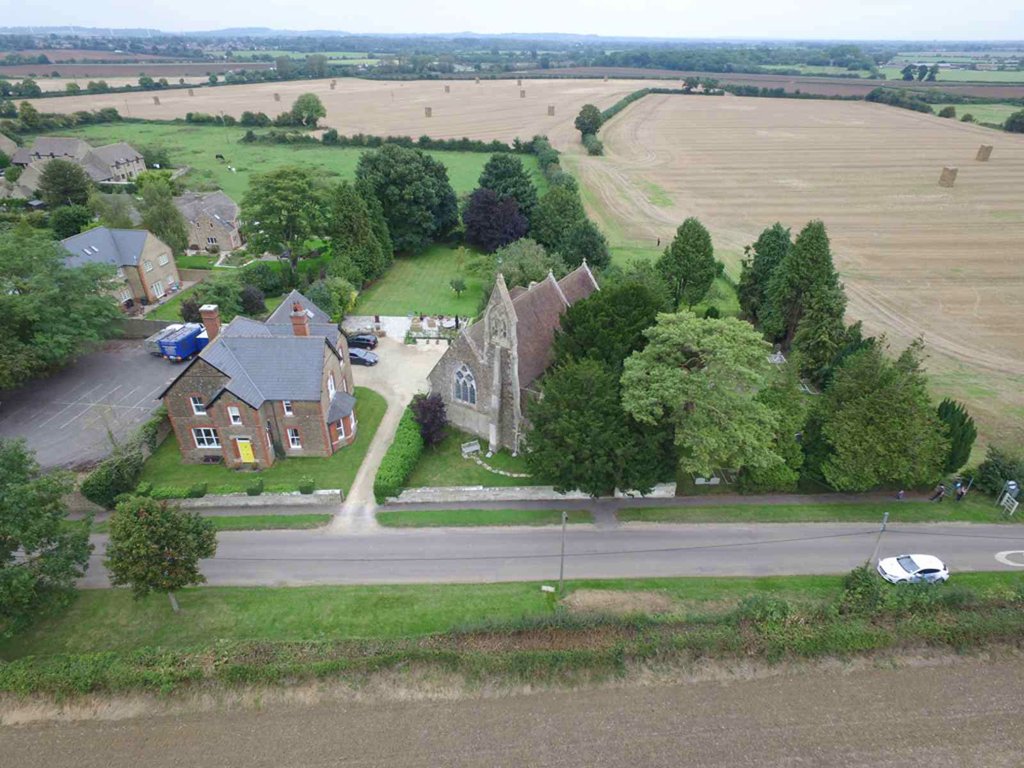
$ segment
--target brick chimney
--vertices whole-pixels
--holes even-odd
[[[293,303],[292,311],[290,315],[294,336],[309,337],[309,317],[299,302]]]
[[[218,336],[221,326],[218,304],[205,304],[200,307],[199,311],[202,322],[207,332],[210,343]]]

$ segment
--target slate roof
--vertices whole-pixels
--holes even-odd
[[[71,267],[77,267],[87,263],[99,263],[120,266],[137,266],[147,238],[151,234],[145,230],[110,229],[106,227],[98,227],[60,241],[62,245],[70,254],[66,260],[66,264]]]
[[[7,155],[13,160],[14,155],[18,152],[19,148],[17,144],[14,141],[4,134],[0,133],[0,151]]]
[[[316,401],[320,399],[325,345],[338,354],[324,337],[267,337],[222,335],[200,352],[199,357],[230,377],[224,388],[256,409],[268,400]]]
[[[12,158],[12,162],[18,165],[28,165],[36,156],[54,158],[63,158],[81,161],[89,152],[91,148],[89,144],[81,139],[64,137],[38,137],[31,147],[21,147]]]
[[[93,181],[107,181],[113,177],[112,169],[117,163],[143,160],[143,156],[129,144],[121,142],[93,148],[83,140],[63,137],[38,137],[32,147],[22,147],[14,155],[11,161],[18,165],[27,166],[36,162],[57,158],[70,160],[80,165]]]
[[[306,297],[296,290],[292,290],[270,316],[266,320],[267,325],[287,324],[289,328],[289,334],[291,334],[291,318],[292,308],[295,303],[299,303],[306,311],[311,324],[331,324],[330,317]]]
[[[558,281],[559,286],[566,298],[567,302],[571,305],[582,299],[591,295],[595,290],[599,290],[597,282],[585,260],[581,266]]]
[[[198,220],[200,214],[204,213],[227,226],[234,226],[239,216],[239,207],[231,198],[221,191],[203,194],[189,193],[174,199],[175,206],[190,223]]]
[[[258,408],[267,400],[318,401],[321,397],[325,348],[344,361],[336,339],[340,332],[326,314],[299,292],[293,291],[282,304],[288,311],[284,316],[287,323],[270,324],[270,319],[283,314],[277,310],[265,324],[239,315],[222,328],[218,336],[197,356],[230,378],[222,391],[230,392],[254,408]],[[302,305],[313,318],[328,318],[328,324],[311,324],[309,337],[295,336],[291,326],[290,313],[293,302]],[[338,397],[344,393],[338,392],[332,400],[327,420],[336,409],[344,411],[339,418],[350,413],[355,400],[350,404]],[[187,368],[171,383],[160,397],[170,390]]]
[[[333,397],[329,407],[326,419],[326,423],[331,423],[336,422],[352,413],[356,402],[355,397],[349,393],[338,391]]]

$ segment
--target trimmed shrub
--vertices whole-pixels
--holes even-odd
[[[262,478],[258,477],[247,485],[246,490],[246,494],[253,497],[261,495],[264,490],[264,483]]]
[[[582,138],[582,143],[587,151],[588,155],[595,156],[599,156],[603,155],[603,143],[593,134],[585,134]]]
[[[1013,453],[1006,449],[998,446],[990,446],[987,451],[985,460],[978,467],[975,477],[975,486],[984,492],[994,496],[1002,491],[1004,483],[1008,480],[1015,480],[1019,483],[1024,482],[1024,457]]]
[[[315,489],[315,483],[314,479],[308,476],[305,476],[300,479],[298,486],[299,492],[304,495],[309,495],[313,493]]]
[[[207,483],[203,482],[193,484],[188,490],[186,498],[200,498],[205,496],[207,492]]]
[[[956,110],[954,106],[950,105],[942,108],[938,113],[938,117],[945,118],[956,118]]]
[[[416,465],[424,449],[423,439],[411,408],[407,408],[401,418],[393,441],[381,463],[374,482],[374,494],[378,503],[384,503],[387,498],[397,496],[401,491],[406,481]]]
[[[137,496],[150,497],[155,489],[151,482],[146,481],[144,482],[140,482],[136,487],[133,493]]]
[[[80,490],[87,499],[107,509],[112,509],[116,504],[116,500],[119,495],[132,491],[137,484],[143,468],[144,459],[141,449],[136,445],[129,445],[117,449],[112,456],[100,463],[81,484]]]

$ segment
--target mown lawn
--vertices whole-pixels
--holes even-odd
[[[617,515],[620,522],[672,523],[739,522],[853,522],[880,523],[885,512],[890,512],[889,523],[940,522],[958,522],[991,523],[1003,521],[1000,511],[986,499],[977,497],[957,503],[948,498],[940,504],[923,501],[893,501],[857,503],[760,505],[756,504],[682,507],[653,507],[620,510]]]
[[[380,526],[402,528],[445,527],[506,526],[536,526],[557,525],[561,523],[562,510],[509,509],[503,510],[462,509],[458,510],[379,511],[375,515]],[[573,510],[568,512],[568,524],[585,524],[594,522],[591,513],[585,510]]]
[[[225,127],[169,122],[122,122],[109,124],[85,126],[59,133],[80,137],[94,144],[125,141],[136,147],[161,146],[167,149],[171,162],[177,166],[188,165],[193,169],[184,179],[186,185],[192,187],[201,185],[222,189],[238,203],[245,195],[252,174],[267,172],[283,166],[301,166],[315,171],[317,176],[327,181],[354,178],[357,162],[364,149],[332,147],[320,145],[278,145],[244,144],[240,142],[247,129],[243,127]],[[490,155],[486,153],[468,152],[429,151],[447,167],[450,181],[457,194],[467,193],[477,186],[477,180]],[[530,155],[519,155],[540,190],[547,186],[535,158]],[[215,158],[218,153],[225,157],[224,163]]]
[[[350,487],[386,408],[386,402],[382,396],[367,388],[355,387],[358,432],[355,442],[327,458],[281,458],[270,468],[257,473],[236,471],[221,465],[187,464],[182,462],[177,441],[172,437],[168,438],[146,462],[140,480],[151,483],[158,489],[174,489],[183,493],[195,483],[206,483],[208,494],[221,494],[242,492],[257,475],[263,479],[265,492],[295,491],[301,478],[312,477],[318,489],[340,488],[346,490]]]
[[[971,114],[976,122],[1002,125],[1010,115],[1022,110],[1023,106],[1008,104],[936,104],[932,106],[937,113],[946,106],[951,106],[955,108],[956,112],[955,120],[959,121],[965,114]],[[1024,79],[1024,72],[1021,77]]]
[[[177,649],[211,647],[220,640],[329,641],[363,638],[390,639],[440,633],[472,626],[549,615],[554,609],[553,601],[540,590],[541,582],[491,584],[280,587],[204,587],[179,591],[181,613],[174,615],[164,594],[135,600],[127,590],[84,590],[69,608],[0,643],[0,659],[9,660],[28,655],[44,656],[62,653],[127,652],[141,648]],[[674,616],[692,616],[727,611],[750,595],[770,595],[800,604],[833,598],[841,591],[842,575],[745,578],[706,578],[702,577],[568,581],[567,594],[579,589],[658,591],[675,601]],[[1020,583],[1020,573],[957,573],[956,583],[985,593],[1005,591]]]
[[[146,315],[146,318],[166,321],[181,322],[180,308],[183,301],[191,295],[195,290],[196,286],[194,285],[178,292],[175,296]]]
[[[530,477],[509,477],[491,472],[470,459],[464,459],[461,454],[461,444],[478,438],[451,428],[449,435],[437,446],[425,449],[419,462],[407,481],[407,487],[463,486],[510,487],[543,484]],[[514,457],[508,452],[503,450],[490,458],[482,457],[492,468],[518,473],[529,473],[523,456]],[[482,446],[486,451],[486,441],[482,441]]]
[[[438,244],[417,255],[397,257],[387,273],[361,293],[353,314],[403,316],[417,313],[421,314],[472,317],[476,315],[485,289],[483,280],[469,273],[469,266],[475,255],[465,249],[453,248]],[[466,282],[466,289],[459,297],[451,288],[451,279],[460,277]]]

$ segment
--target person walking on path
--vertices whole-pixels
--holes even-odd
[[[933,494],[929,499],[929,501],[937,501],[941,503],[946,494],[946,487],[944,483],[940,483]]]

